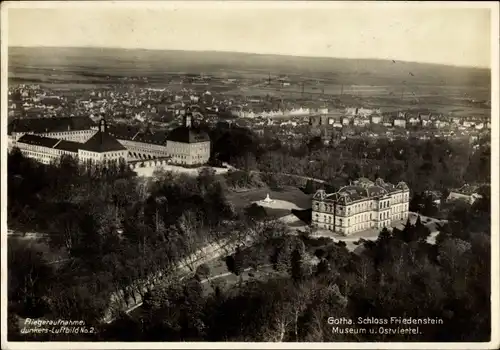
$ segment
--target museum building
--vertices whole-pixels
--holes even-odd
[[[333,193],[328,194],[323,190],[316,191],[312,199],[312,227],[329,230],[341,234],[346,235],[370,229],[380,229],[386,227],[390,227],[392,223],[408,219],[409,201],[409,189],[405,182],[400,182],[396,185],[384,182],[380,177],[373,182],[365,178],[361,178]]]

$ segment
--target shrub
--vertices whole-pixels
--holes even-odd
[[[201,265],[197,267],[195,274],[197,277],[202,278],[206,278],[210,276],[210,269],[208,265],[206,264],[201,264]]]

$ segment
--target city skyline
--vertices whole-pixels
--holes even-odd
[[[484,68],[491,68],[491,34],[491,10],[487,8],[459,8],[457,4],[445,9],[432,6],[378,6],[371,5],[364,9],[357,6],[341,7],[326,3],[317,5],[264,3],[255,4],[233,3],[229,5],[207,1],[206,3],[177,3],[136,7],[116,5],[112,8],[104,6],[57,5],[57,7],[19,8],[12,6],[8,9],[8,46],[36,47],[41,46],[66,47],[90,47],[165,50],[238,52],[294,56],[394,60]]]

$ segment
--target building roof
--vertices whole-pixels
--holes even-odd
[[[362,186],[350,185],[351,186],[346,186],[340,189],[337,193],[336,199],[342,201],[343,199],[346,203],[359,200],[370,197],[368,189]],[[377,193],[379,193],[382,195],[387,194],[383,190],[379,189]]]
[[[81,144],[80,149],[98,153],[127,150],[126,148],[116,140],[116,138],[112,136],[108,133],[104,131],[99,131],[91,137],[88,141],[83,144]]]
[[[25,134],[17,141],[22,143],[40,146],[62,150],[69,151],[69,152],[78,153],[78,149],[82,147],[81,143],[52,138],[29,134]]]
[[[88,130],[97,125],[88,117],[56,117],[54,118],[36,118],[14,119],[8,126],[8,134],[15,132],[26,133],[31,132],[35,133],[58,132],[77,130]]]
[[[479,186],[477,186],[465,184],[461,188],[457,189],[453,189],[453,190],[449,192],[457,193],[465,195],[471,195],[478,192]]]
[[[209,135],[205,132],[197,128],[191,127],[181,126],[172,130],[168,135],[167,140],[172,141],[186,143],[194,143],[210,141]]]
[[[389,183],[385,183],[382,179],[378,178],[375,182],[373,182],[366,178],[360,178],[349,185],[342,188],[338,191],[336,193],[326,194],[324,190],[317,191],[313,198],[313,199],[322,200],[330,200],[335,201],[342,205],[344,205],[361,200],[365,199],[382,197],[394,192],[405,190],[408,190],[408,186],[404,182],[400,182],[395,186]]]
[[[60,142],[56,144],[53,148],[70,152],[77,153],[78,153],[78,148],[79,150],[82,146],[82,143],[70,141],[62,140],[60,140]]]
[[[27,144],[40,146],[52,148],[61,140],[35,135],[30,134],[26,134],[19,138],[17,142],[19,143],[23,143]]]
[[[167,138],[166,134],[163,132],[156,132],[149,130],[143,131],[136,127],[128,126],[109,126],[107,129],[108,133],[118,139],[122,140],[126,140],[139,142],[153,144],[158,144],[165,145]]]

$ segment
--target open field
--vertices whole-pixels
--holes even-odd
[[[31,48],[9,47],[9,75],[13,78],[34,79],[33,73],[56,80],[77,80],[82,83],[108,83],[124,77],[135,78],[136,82],[145,78],[151,83],[165,82],[176,76],[184,75],[188,72],[193,75],[202,74],[208,78],[221,79],[237,79],[243,86],[252,80],[252,85],[265,83],[270,75],[274,81],[283,76],[292,84],[287,89],[298,90],[298,84],[304,83],[309,92],[320,92],[323,85],[326,94],[339,94],[340,86],[344,84],[344,93],[351,94],[364,92],[368,93],[372,87],[390,87],[408,85],[411,89],[422,86],[420,93],[431,93],[422,90],[426,86],[442,92],[444,87],[465,86],[472,90],[490,88],[490,71],[485,69],[468,68],[406,62],[397,62],[381,60],[365,60],[301,57],[222,52],[163,51],[87,48]]]
[[[490,92],[488,87],[453,86],[439,85],[427,85],[410,82],[396,82],[392,85],[342,85],[332,80],[318,83],[305,82],[302,90],[302,82],[288,86],[270,85],[265,83],[257,84],[253,86],[245,86],[227,93],[235,93],[243,91],[250,95],[256,95],[274,92],[277,94],[288,95],[296,94],[298,97],[303,96],[316,96],[320,97],[326,95],[340,96],[341,94],[362,97],[386,97],[393,96],[399,99],[405,99],[409,100],[413,99],[433,97],[438,99],[444,96],[448,98],[461,98],[468,97],[480,100],[486,100],[490,98]]]

